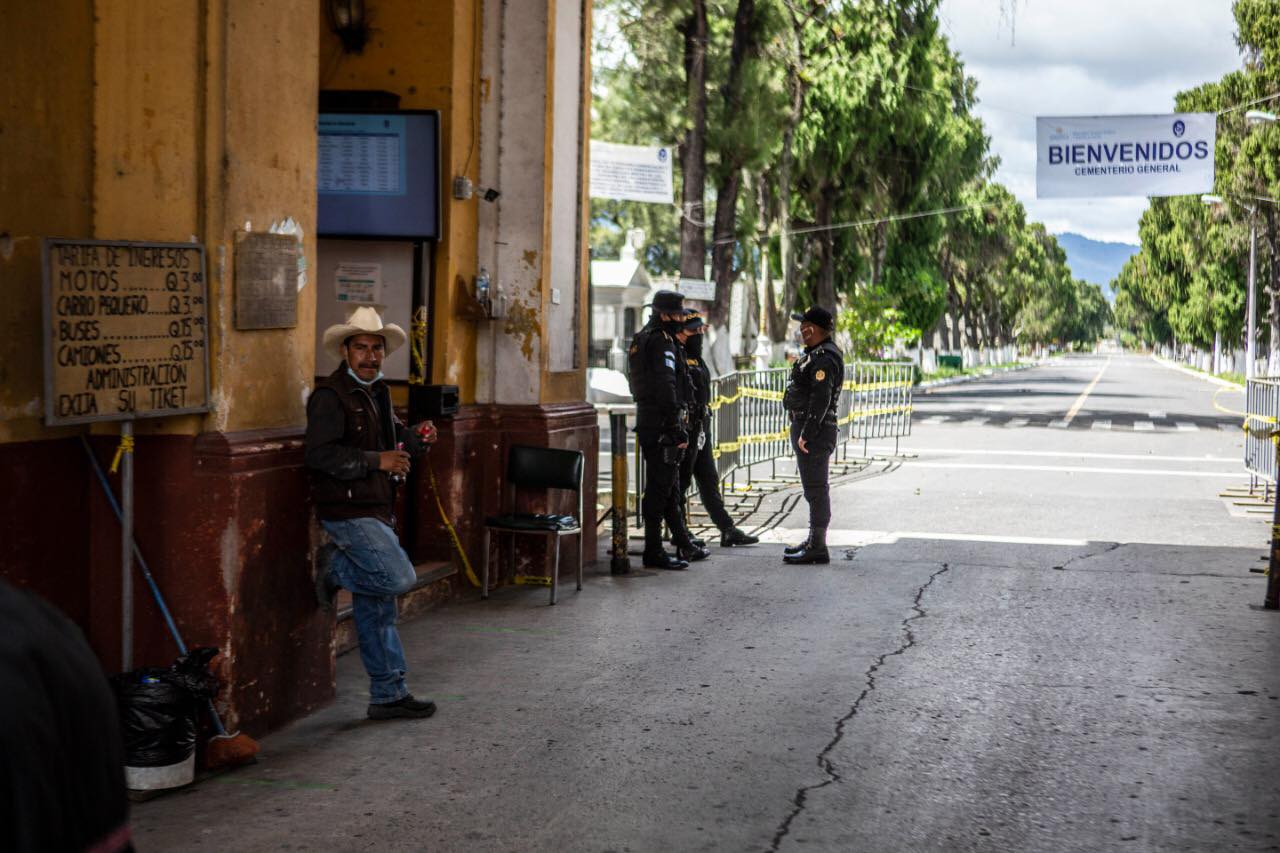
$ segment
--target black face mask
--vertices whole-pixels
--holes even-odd
[[[703,345],[703,334],[696,334],[689,337],[683,346],[688,355],[696,358],[701,357]]]
[[[678,333],[683,330],[684,324],[683,320],[675,320],[673,321],[667,320],[662,322],[662,327],[666,332],[674,337]]]

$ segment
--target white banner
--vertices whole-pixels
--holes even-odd
[[[1188,195],[1213,192],[1216,115],[1210,112],[1139,116],[1037,117],[1037,198]]]
[[[711,280],[680,278],[676,289],[687,299],[698,301],[713,301],[715,297],[715,282]]]
[[[666,147],[613,144],[592,140],[590,144],[590,169],[589,184],[591,197],[668,204],[672,204],[674,199],[672,160],[672,149]]]

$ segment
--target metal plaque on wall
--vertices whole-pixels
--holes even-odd
[[[208,411],[207,313],[204,248],[199,244],[126,242],[49,238],[44,241],[43,311],[45,422],[52,425],[166,416]]]
[[[299,243],[294,236],[286,234],[238,232],[236,237],[235,252],[235,328],[241,330],[292,328],[297,325],[297,288]]]

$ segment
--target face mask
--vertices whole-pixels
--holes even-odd
[[[348,364],[347,369],[350,376],[361,385],[368,387],[384,378],[384,373],[380,370],[374,379],[367,381],[360,378],[352,369]]]
[[[703,338],[703,334],[694,334],[684,343],[684,348],[691,357],[700,357],[702,353]]]
[[[683,320],[677,320],[673,321],[662,321],[663,330],[673,336],[683,330],[684,324]]]

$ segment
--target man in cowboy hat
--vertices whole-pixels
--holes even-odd
[[[308,401],[305,461],[311,473],[312,498],[321,524],[331,539],[317,558],[316,593],[321,605],[330,609],[338,587],[350,589],[361,658],[371,682],[368,718],[379,719],[430,717],[435,711],[435,703],[415,699],[405,685],[406,662],[396,627],[396,597],[412,588],[417,575],[395,532],[393,510],[396,486],[410,470],[411,452],[420,452],[436,437],[430,421],[408,429],[395,417],[382,371],[383,359],[406,342],[404,330],[393,324],[385,324],[376,306],[360,305],[351,310],[345,322],[329,327],[323,335],[324,350],[340,360],[337,369],[318,384]]]
[[[826,535],[831,516],[829,488],[829,462],[838,440],[838,400],[844,373],[843,355],[831,338],[834,328],[834,317],[823,307],[815,306],[802,313],[793,314],[792,318],[801,322],[800,331],[805,347],[804,354],[795,362],[784,396],[783,404],[791,419],[791,439],[804,496],[809,506],[809,535],[804,543],[784,550],[784,562],[794,564],[824,564],[829,562]]]

